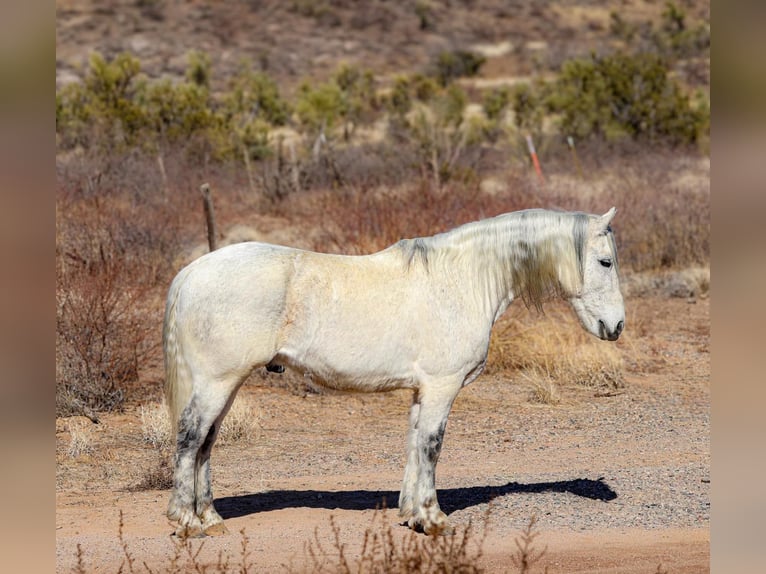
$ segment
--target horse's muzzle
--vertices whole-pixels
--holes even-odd
[[[610,331],[602,320],[598,320],[599,328],[599,335],[601,339],[612,341],[616,341],[619,337],[624,327],[624,321],[620,320],[617,324],[614,331]]]

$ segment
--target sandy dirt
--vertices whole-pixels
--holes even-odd
[[[538,519],[534,548],[546,552],[531,572],[709,572],[710,402],[709,299],[632,298],[627,301],[629,324],[618,345],[628,358],[625,386],[615,392],[563,385],[560,405],[531,404],[525,384],[499,373],[482,376],[457,397],[449,422],[437,474],[438,499],[458,531],[472,522],[475,532],[487,534],[478,563],[490,572],[518,572],[511,559],[517,552],[516,540],[533,515]],[[330,556],[334,552],[331,516],[337,526],[347,556],[354,558],[368,529],[390,528],[396,538],[410,536],[408,529],[398,525],[395,509],[403,466],[408,392],[362,395],[302,393],[279,381],[277,374],[261,374],[245,384],[238,399],[250,401],[258,431],[249,440],[216,446],[213,452],[213,483],[217,508],[226,521],[229,535],[189,542],[198,563],[215,564],[221,554],[236,568],[242,558],[243,539],[251,572],[311,571],[306,544],[316,535]],[[163,516],[170,491],[134,489],[158,460],[157,450],[142,441],[140,409],[104,416],[98,425],[75,419],[58,419],[56,515],[57,572],[75,571],[78,544],[87,572],[117,572],[129,552],[135,571],[165,571],[174,554],[173,528]],[[76,456],[69,454],[73,427],[87,436],[88,449]],[[394,509],[382,512],[375,508],[385,505]]]
[[[450,416],[437,475],[439,502],[458,531],[470,524],[486,536],[478,563],[489,572],[518,572],[516,539],[533,516],[537,518],[536,551],[546,550],[531,572],[689,573],[708,572],[710,543],[710,300],[647,297],[627,299],[627,330],[617,344],[626,357],[625,387],[612,392],[563,384],[560,405],[533,405],[525,380],[503,373],[485,374],[460,394]],[[217,3],[214,11],[204,2],[161,2],[57,0],[57,86],[76,80],[86,70],[90,52],[96,48],[109,58],[126,49],[139,58],[148,76],[183,77],[189,49],[201,50],[212,56],[215,82],[223,83],[244,55],[285,85],[296,85],[304,76],[327,77],[342,62],[373,69],[382,76],[425,69],[439,51],[467,45],[489,57],[476,83],[510,84],[532,73],[534,59],[589,53],[594,47],[609,44],[608,7],[542,9],[534,2],[436,3],[432,3],[432,29],[421,31],[410,3],[370,2],[366,11],[357,11],[352,3],[333,3],[329,15],[307,13],[312,2]],[[229,535],[190,541],[177,561],[190,567],[190,551],[198,564],[214,565],[223,555],[237,572],[244,550],[251,572],[312,571],[306,546],[316,535],[330,556],[335,551],[330,519],[336,524],[347,556],[357,555],[366,531],[389,528],[397,541],[412,535],[398,524],[395,508],[403,469],[409,393],[351,395],[305,393],[285,375],[257,374],[242,388],[239,399],[251,405],[257,431],[250,439],[215,446],[211,460],[216,506],[226,521]],[[169,490],[136,488],[160,463],[157,449],[142,439],[141,405],[132,401],[124,413],[103,415],[98,425],[81,416],[56,420],[56,547],[58,572],[78,572],[78,555],[86,572],[166,572],[177,548],[165,512]],[[628,19],[656,17],[663,4],[621,2],[617,8]],[[275,237],[288,232],[283,222],[259,220],[266,239],[301,245],[305,234]],[[149,374],[140,381],[148,402],[160,400],[161,374]],[[694,13],[708,13],[709,5],[695,2]],[[231,240],[244,239],[240,228]],[[507,313],[521,312],[517,303]]]

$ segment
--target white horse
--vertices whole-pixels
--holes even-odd
[[[366,256],[330,255],[256,242],[235,244],[200,257],[179,272],[168,291],[163,337],[166,371],[165,394],[177,440],[174,486],[166,515],[179,523],[178,535],[195,536],[225,532],[223,520],[214,508],[210,479],[210,453],[223,419],[244,380],[257,366],[281,373],[287,365],[331,388],[358,391],[414,390],[407,442],[407,458],[398,509],[411,528],[435,535],[450,528],[436,498],[435,469],[450,408],[460,389],[478,377],[486,363],[492,326],[516,297],[537,306],[550,294],[568,298],[584,328],[602,339],[616,341],[624,326],[624,305],[618,282],[616,249],[610,225],[615,208],[602,216],[541,210],[519,211],[472,223],[431,237],[402,240],[382,251]]]

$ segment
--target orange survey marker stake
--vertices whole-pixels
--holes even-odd
[[[526,134],[526,140],[529,152],[532,159],[535,170],[539,178],[541,183],[545,184],[545,180],[541,168],[532,139],[530,134]]]

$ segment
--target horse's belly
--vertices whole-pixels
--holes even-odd
[[[377,392],[416,387],[414,372],[405,365],[393,360],[385,362],[376,357],[351,357],[347,356],[327,357],[310,351],[303,353],[291,352],[291,349],[283,349],[271,363],[288,366],[302,373],[314,382],[331,389],[362,392]]]

